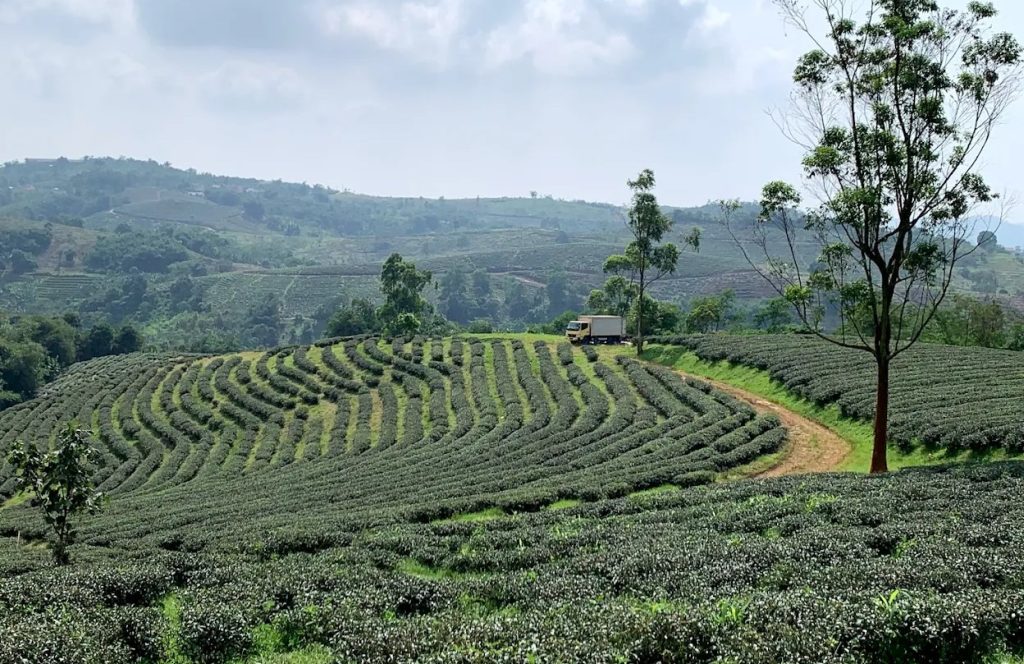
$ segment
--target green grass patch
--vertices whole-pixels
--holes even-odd
[[[407,558],[399,562],[396,568],[397,571],[418,578],[428,580],[462,579],[479,578],[485,576],[484,574],[459,572],[443,567],[433,567],[413,558]]]
[[[247,660],[248,664],[329,664],[334,661],[333,653],[323,645],[314,645],[300,650],[281,653],[262,653],[254,656]]]
[[[459,514],[443,519],[436,520],[432,523],[451,523],[474,522],[481,522],[493,520],[508,516],[501,508],[495,507],[475,512]]]
[[[31,494],[27,492],[20,492],[8,498],[0,504],[0,510],[5,509],[23,504],[29,501],[31,497]]]
[[[172,593],[165,596],[161,603],[161,611],[167,623],[167,627],[162,636],[164,656],[160,664],[187,664],[191,661],[183,652],[180,633],[182,625],[182,615],[180,599],[176,594]]]
[[[658,486],[630,493],[627,498],[631,500],[643,500],[643,499],[657,496],[668,493],[672,493],[680,491],[680,487],[673,484],[667,483]]]
[[[716,482],[725,482],[752,477],[768,471],[778,465],[784,460],[788,453],[788,447],[791,443],[787,442],[787,447],[773,453],[762,456],[747,464],[718,473],[716,477]]]
[[[249,664],[326,664],[333,661],[333,653],[324,646],[317,644],[295,649],[294,638],[280,630],[275,620],[275,624],[265,624],[257,626],[253,633],[253,645],[256,653],[245,660]],[[317,607],[313,606],[306,609],[315,612]]]
[[[797,395],[772,378],[767,371],[723,361],[708,363],[683,347],[652,345],[642,354],[644,359],[677,369],[692,375],[722,382],[747,391],[814,421],[830,429],[851,445],[851,452],[837,469],[842,471],[867,472],[869,468],[873,441],[872,423],[843,416],[837,404],[821,405]],[[890,443],[888,454],[889,469],[894,469],[960,461],[996,460],[1008,457],[1005,453],[997,452],[982,455],[966,453],[952,455],[943,450],[928,450],[920,447],[905,453]]]
[[[548,505],[546,509],[551,510],[561,510],[573,508],[583,503],[582,501],[577,499],[562,499]]]

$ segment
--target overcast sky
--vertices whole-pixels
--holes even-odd
[[[698,204],[721,197],[755,198],[764,181],[798,177],[799,151],[782,138],[765,110],[786,104],[793,61],[809,45],[785,25],[766,0],[0,0],[0,161],[35,156],[120,155],[157,160],[221,174],[304,181],[373,194],[457,197],[541,194],[619,203],[628,199],[624,181],[642,168],[654,168],[664,204]],[[1018,160],[1024,144],[1024,102],[1016,104],[988,154],[985,172],[997,190],[1024,191]],[[1024,1],[998,0],[999,27],[1024,37]]]

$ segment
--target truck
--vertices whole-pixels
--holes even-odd
[[[566,328],[566,337],[571,344],[621,343],[625,338],[625,321],[621,316],[603,315],[588,315],[569,322]]]

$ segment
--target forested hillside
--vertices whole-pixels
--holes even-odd
[[[29,160],[0,167],[0,307],[12,313],[78,313],[85,323],[133,324],[143,331],[149,348],[213,351],[311,341],[321,334],[332,311],[356,298],[379,299],[375,278],[385,257],[397,252],[433,273],[439,286],[426,294],[443,316],[460,325],[482,318],[498,329],[520,330],[546,322],[568,310],[583,310],[587,296],[604,283],[603,263],[608,256],[620,252],[626,238],[625,209],[615,205],[558,200],[535,194],[519,198],[446,200],[363,196],[322,186],[215,176],[148,161],[97,158],[81,160]],[[653,297],[686,308],[698,297],[713,297],[730,292],[744,318],[774,294],[745,261],[720,222],[716,205],[697,208],[666,208],[679,234],[695,226],[702,231],[700,252],[685,255],[672,275],[654,285]],[[1020,257],[993,245],[966,260],[959,285],[965,291],[1019,303],[1024,291],[1024,263]],[[753,223],[756,206],[742,208],[741,223]],[[815,258],[809,244],[800,254],[808,263]],[[609,191],[609,200],[625,194]]]

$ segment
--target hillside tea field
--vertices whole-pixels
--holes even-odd
[[[12,468],[0,467],[0,662],[714,662],[964,662],[1024,650],[1024,507],[1024,465],[1017,462],[908,471],[877,478],[836,475],[719,483],[714,480],[782,448],[786,435],[777,420],[705,385],[612,348],[574,348],[547,337],[386,340],[371,338],[329,340],[316,345],[213,357],[141,354],[77,364],[36,399],[0,414],[0,448],[18,438],[46,443],[70,417],[91,430],[102,455],[94,473],[111,500],[103,513],[83,518],[71,568],[51,569],[41,519],[13,489]]]
[[[759,416],[746,404],[665,369],[610,353],[599,356],[544,341],[455,339],[389,343],[376,339],[351,339],[277,351],[212,357],[132,356],[78,365],[36,399],[0,415],[0,446],[16,440],[52,441],[62,422],[74,418],[92,430],[103,456],[95,475],[100,488],[112,497],[108,509],[82,524],[82,543],[103,550],[233,551],[317,549],[347,542],[366,525],[430,520],[483,510],[533,511],[560,500],[595,500],[660,486],[701,484],[783,446],[785,433],[774,416]],[[33,511],[13,506],[0,512],[0,536],[36,540],[46,532]],[[6,463],[0,470],[0,500],[14,499],[12,470]],[[16,559],[6,557],[2,565],[17,567]]]
[[[324,548],[319,541],[292,542],[291,553],[267,548],[234,554],[174,552],[160,549],[95,551],[97,557],[70,569],[33,571],[0,580],[0,662],[268,661],[338,662],[996,662],[995,654],[1024,648],[1024,507],[1024,463],[1007,463],[907,471],[877,478],[837,475],[746,481],[586,503],[513,516],[369,525]],[[256,489],[233,496],[238,504],[260,498]],[[274,652],[302,653],[303,659],[271,659]]]
[[[890,440],[907,449],[919,444],[957,452],[965,450],[983,451],[1000,450],[1015,454],[1024,453],[1024,352],[920,343],[895,360],[891,371]],[[679,346],[695,353],[700,359],[711,362],[726,361],[765,370],[792,392],[821,404],[836,403],[844,416],[868,420],[874,416],[875,368],[869,353],[845,349],[808,335],[768,335],[746,336],[718,334],[698,336],[660,337],[654,342]]]

